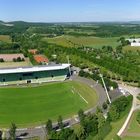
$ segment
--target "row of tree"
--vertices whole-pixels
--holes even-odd
[[[96,65],[102,69],[100,70],[104,70],[111,71],[111,73],[115,73],[116,75],[117,76],[113,76],[113,79],[126,81],[127,82],[139,82],[140,76],[140,70],[137,64],[131,62],[131,57],[130,55],[126,54],[121,54],[121,55],[116,53],[116,55],[112,54],[112,51],[110,54],[106,53],[102,50],[98,49],[90,49],[90,51],[88,47],[88,49],[82,48],[67,48],[60,46],[52,44],[45,48],[45,52],[48,57],[53,60],[52,58],[52,54],[56,54],[57,56],[56,62],[65,62],[67,61],[66,56],[69,55],[70,57],[70,62],[74,65],[80,67],[84,65],[85,66],[87,66],[87,62],[82,60],[86,60]],[[112,77],[112,74],[110,74],[110,77]],[[127,55],[127,57],[125,56]]]

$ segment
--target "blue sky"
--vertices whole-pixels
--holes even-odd
[[[0,20],[9,21],[21,20],[28,21],[50,22],[75,22],[102,21],[130,21],[139,20],[140,22],[140,0],[0,0]]]

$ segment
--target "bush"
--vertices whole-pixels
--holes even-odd
[[[2,58],[0,58],[0,62],[4,62],[4,59]]]
[[[18,57],[17,58],[13,58],[13,62],[20,62],[25,61],[24,58]]]
[[[102,106],[102,107],[105,111],[108,107],[107,103],[105,101]]]
[[[121,97],[117,99],[113,102],[112,103],[109,110],[108,115],[108,120],[113,121],[115,121],[120,118],[122,111],[123,113],[130,104],[132,102],[133,96],[127,96],[129,97],[121,96]]]

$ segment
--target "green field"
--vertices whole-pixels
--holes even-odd
[[[136,133],[140,133],[140,125],[137,121],[136,118],[139,111],[135,111],[133,114],[131,119],[127,128],[127,132],[131,132],[134,133],[132,132]]]
[[[42,40],[47,40],[49,43],[53,43],[67,47],[72,47],[83,46],[81,45],[97,48],[101,48],[101,47],[106,45],[106,46],[108,45],[114,47],[115,47],[120,44],[117,42],[118,38],[116,37],[107,38],[91,37],[79,37],[64,35],[64,36],[52,38],[45,38]]]
[[[134,52],[140,51],[140,47],[129,46],[125,46],[123,49],[123,51],[136,51]]]
[[[125,136],[127,137],[123,137],[122,140],[140,140],[140,137],[135,136],[137,137]]]
[[[111,123],[112,129],[110,133],[105,137],[105,140],[113,140],[116,135],[124,123],[128,115],[128,111],[129,112],[131,108],[131,103],[127,108],[121,115],[120,119],[115,122],[113,122]]]
[[[69,117],[73,117],[73,115],[77,114],[77,113],[80,108],[85,109],[87,109],[91,107],[96,105],[98,98],[98,97],[94,90],[90,87],[82,83],[72,82],[64,82],[60,83],[49,83],[46,85],[34,87],[24,87],[18,88],[19,87],[6,88],[0,88],[0,127],[8,127],[12,121],[13,122],[16,123],[18,127],[33,126],[43,123],[47,121],[47,119],[52,119],[54,122],[60,114],[64,117],[63,118]],[[88,102],[88,105],[79,95],[79,94],[85,98]]]
[[[9,42],[11,42],[10,36],[8,35],[0,35],[0,41]]]

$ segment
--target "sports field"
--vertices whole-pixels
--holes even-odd
[[[16,123],[18,127],[34,126],[46,122],[49,118],[55,121],[58,117],[60,115],[64,116],[62,117],[64,118],[69,117],[73,117],[73,115],[77,114],[77,113],[80,108],[85,109],[87,109],[96,105],[98,98],[98,97],[94,90],[90,87],[82,83],[73,82],[71,81],[72,82],[51,83],[45,85],[34,87],[23,87],[17,88],[19,87],[0,88],[0,127],[9,127],[10,123],[12,122]]]
[[[116,37],[105,38],[95,37],[77,37],[65,35],[64,35],[60,37],[50,38],[44,38],[45,41],[46,39],[49,43],[53,43],[67,47],[75,47],[84,45],[85,46],[96,48],[101,48],[102,46],[106,46],[108,45],[114,47],[118,46],[119,44],[119,42],[117,42],[118,38]]]

